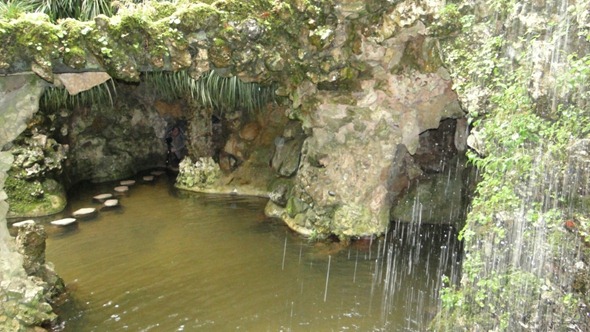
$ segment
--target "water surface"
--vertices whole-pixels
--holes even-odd
[[[151,184],[137,182],[126,195],[120,197],[121,208],[101,211],[95,219],[80,221],[76,227],[60,228],[48,225],[47,257],[71,290],[71,299],[59,308],[63,331],[381,331],[422,331],[436,312],[441,274],[458,278],[460,249],[452,228],[441,226],[422,226],[394,225],[387,237],[357,242],[347,247],[337,243],[318,243],[291,233],[281,222],[265,218],[263,211],[266,200],[259,198],[191,193],[176,190],[165,174]],[[116,183],[82,186],[71,193],[70,202],[64,216],[81,207],[100,207],[91,197],[112,190]]]

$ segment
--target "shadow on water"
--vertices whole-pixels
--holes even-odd
[[[448,226],[393,224],[388,234],[379,238],[354,241],[348,245],[335,242],[316,243],[291,232],[283,223],[265,217],[263,211],[266,200],[261,198],[202,194],[177,191],[165,176],[150,185],[138,183],[130,188],[128,194],[119,197],[121,205],[119,209],[101,211],[94,220],[81,222],[74,228],[51,232],[47,245],[47,257],[69,286],[70,298],[58,309],[63,321],[58,330],[69,331],[182,331],[207,330],[290,331],[422,331],[436,312],[442,274],[456,280],[459,274],[461,249],[454,230]],[[81,187],[73,194],[66,214],[81,207],[94,204],[92,197],[113,187],[113,183]]]

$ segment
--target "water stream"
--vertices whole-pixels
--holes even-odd
[[[63,321],[60,329],[64,331],[225,331],[229,330],[264,331],[423,331],[437,310],[440,281],[443,274],[456,280],[460,267],[460,247],[454,230],[447,226],[393,225],[387,236],[346,246],[336,243],[316,243],[292,233],[281,222],[267,219],[262,213],[266,200],[259,198],[202,194],[179,191],[173,188],[172,181],[164,175],[151,184],[137,182],[125,196],[120,197],[121,208],[100,211],[95,219],[81,221],[74,227],[58,228],[48,224],[47,259],[67,282],[72,298],[58,309]],[[83,186],[73,191],[64,217],[80,207],[101,206],[91,200],[94,195],[110,191],[117,183]]]

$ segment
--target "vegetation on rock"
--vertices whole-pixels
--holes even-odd
[[[477,14],[474,3],[447,6],[445,17],[454,20],[446,25],[461,24],[461,33],[454,39],[449,39],[444,46],[445,59],[451,69],[456,87],[472,119],[473,131],[470,143],[476,152],[470,153],[471,160],[479,168],[481,179],[462,236],[467,254],[463,266],[463,278],[460,286],[449,285],[442,293],[443,310],[433,329],[451,329],[515,330],[530,329],[535,330],[588,329],[588,307],[590,300],[586,291],[589,278],[587,236],[590,227],[588,205],[578,203],[588,196],[585,166],[589,160],[579,156],[590,132],[588,100],[584,81],[590,80],[587,60],[580,60],[571,48],[569,57],[564,56],[565,47],[573,41],[562,39],[567,28],[580,33],[578,50],[590,50],[590,34],[584,30],[588,20],[572,7],[554,16],[541,17],[534,9],[527,11],[512,1],[491,1],[487,10],[497,10],[496,19],[490,20]],[[577,20],[556,22],[558,15],[573,15]],[[539,22],[527,25],[526,20],[548,20],[551,25],[547,28]],[[539,55],[554,52],[547,64]],[[561,84],[555,77],[570,84]]]

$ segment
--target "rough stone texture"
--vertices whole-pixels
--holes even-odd
[[[212,138],[210,135],[211,144],[209,148],[210,154],[204,157],[211,157],[217,161],[220,173],[216,180],[205,185],[195,185],[200,181],[186,180],[195,178],[191,167],[180,167],[177,186],[181,188],[196,191],[227,193],[235,193],[247,195],[268,196],[278,182],[282,181],[270,166],[275,148],[274,142],[283,135],[288,135],[290,140],[294,135],[291,129],[286,129],[287,119],[284,108],[274,105],[270,105],[262,111],[256,114],[246,114],[240,111],[228,112],[220,115],[219,122],[211,125]],[[194,132],[195,128],[191,127],[189,134],[191,141],[198,135]],[[193,150],[191,158],[198,159]],[[287,185],[290,180],[285,180],[283,184]]]
[[[205,191],[213,185],[221,176],[221,170],[218,164],[210,157],[204,158],[206,157],[201,158],[193,163],[190,157],[186,157],[179,165],[179,175],[177,178],[177,187],[182,188]]]
[[[9,278],[13,275],[24,274],[24,270],[22,268],[22,257],[18,255],[12,239],[7,228],[6,216],[9,207],[5,200],[6,200],[7,196],[4,190],[4,184],[7,178],[7,172],[11,165],[14,157],[8,152],[0,152],[0,189],[0,215],[0,253],[3,257],[0,261],[0,276],[2,279]]]
[[[6,189],[10,206],[9,217],[19,217],[26,216],[30,217],[48,215],[62,211],[66,204],[66,196],[64,186],[56,180],[62,172],[63,164],[67,154],[67,146],[58,143],[53,139],[37,131],[40,128],[35,128],[20,137],[17,144],[13,145],[9,150],[15,157],[9,172],[10,178],[6,184]]]
[[[288,202],[284,209],[271,200],[266,212],[285,220],[290,227],[303,234],[334,234],[345,237],[369,235],[383,233],[389,222],[389,212],[393,197],[403,191],[402,187],[419,174],[419,170],[400,169],[395,166],[406,158],[402,150],[414,155],[420,147],[420,134],[430,129],[437,128],[442,120],[448,118],[462,118],[464,114],[459,105],[446,70],[440,66],[440,60],[430,52],[419,52],[403,58],[408,43],[413,42],[424,48],[426,31],[422,22],[397,28],[396,33],[382,32],[385,36],[380,41],[362,36],[360,50],[355,59],[371,67],[369,78],[357,82],[359,88],[349,92],[321,90],[312,81],[301,83],[293,95],[294,116],[301,120],[304,128],[311,135],[304,143],[301,164],[295,178],[295,183],[288,196]]]
[[[282,135],[274,139],[274,153],[270,162],[271,166],[276,173],[284,177],[292,177],[297,171],[300,164],[302,146],[306,136],[303,131],[299,122],[290,122],[285,128]]]
[[[311,135],[304,143],[301,163],[289,201],[282,216],[292,228],[306,234],[314,232],[349,236],[379,233],[388,221],[388,201],[387,176],[394,157],[395,146],[401,142],[401,136],[396,129],[395,115],[382,108],[376,109],[344,104],[333,104],[340,96],[329,93],[318,93],[322,101],[318,109],[309,120]]]
[[[23,261],[22,256],[18,254],[14,241],[9,235],[5,218],[8,211],[8,205],[5,201],[7,196],[3,189],[8,170],[13,162],[13,155],[8,152],[0,152],[0,206],[0,267],[0,295],[2,302],[0,309],[0,327],[8,331],[23,331],[31,326],[54,320],[56,316],[52,312],[52,308],[45,300],[44,288],[27,276],[22,265]],[[37,110],[37,101],[42,90],[43,85],[35,75],[19,75],[0,78],[0,144],[3,146],[16,138],[26,127],[26,123]]]
[[[166,160],[166,149],[165,138],[168,122],[174,122],[174,117],[162,117],[155,108],[140,103],[131,95],[124,99],[118,99],[114,106],[100,109],[93,107],[76,109],[69,118],[67,139],[70,147],[69,158],[66,164],[67,174],[70,182],[74,183],[83,179],[99,182],[124,178],[132,175],[141,170],[164,165]]]
[[[45,83],[35,75],[31,74],[24,74],[19,75],[0,77],[0,145],[3,146],[12,141],[23,131],[27,128],[27,123],[38,109],[38,100],[44,88]]]
[[[16,243],[19,251],[24,257],[23,267],[28,275],[36,275],[40,274],[45,263],[45,254],[47,234],[42,226],[38,225],[30,225],[20,229],[16,239]]]
[[[188,138],[187,144],[190,156],[195,160],[204,157],[212,157],[214,149],[212,115],[212,110],[209,108],[191,104],[187,113],[188,121],[188,126],[187,130]]]

